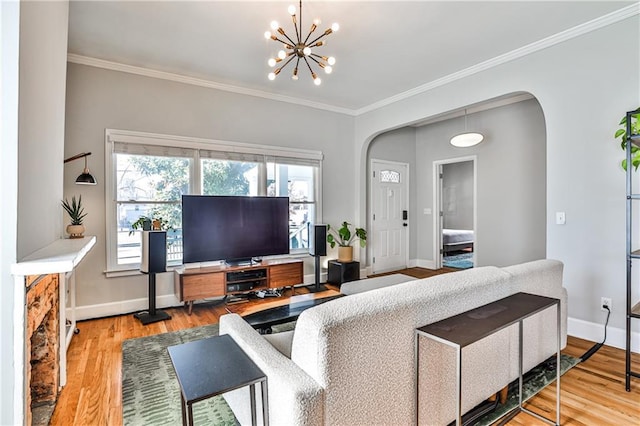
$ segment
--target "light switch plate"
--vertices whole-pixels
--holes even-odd
[[[565,212],[556,212],[556,224],[559,225],[563,225],[566,223],[566,219]]]

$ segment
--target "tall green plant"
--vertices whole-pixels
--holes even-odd
[[[82,206],[81,196],[80,195],[77,201],[74,195],[70,203],[66,198],[62,201],[62,205],[64,209],[68,214],[71,220],[71,225],[83,225],[83,219],[86,217],[87,213],[84,213],[84,209]]]
[[[351,245],[355,239],[359,239],[361,247],[365,247],[367,235],[366,230],[362,228],[356,228],[353,233],[348,227],[352,225],[346,221],[343,222],[341,227],[336,230],[329,225],[327,225],[327,241],[333,249],[337,243],[340,246],[346,247]]]
[[[614,138],[621,138],[621,149],[626,152],[628,135],[627,132],[627,117],[626,113],[618,125],[623,126],[615,132]],[[640,134],[640,107],[638,107],[631,116],[631,131],[634,136]],[[637,170],[640,165],[640,147],[632,143],[631,152],[631,159],[634,170]],[[625,171],[627,170],[627,160],[626,158],[620,163]]]

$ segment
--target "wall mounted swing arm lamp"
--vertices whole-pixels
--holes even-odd
[[[89,169],[87,163],[87,156],[91,155],[91,151],[87,153],[81,153],[68,158],[64,160],[64,163],[70,162],[81,158],[85,158],[85,164],[83,172],[77,177],[75,184],[92,185],[97,185],[97,180],[90,174]]]

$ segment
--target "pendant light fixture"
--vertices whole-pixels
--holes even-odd
[[[450,142],[452,146],[459,147],[471,147],[476,145],[483,141],[484,137],[481,133],[473,132],[467,132],[467,111],[465,108],[465,113],[464,117],[465,121],[465,132],[457,135],[451,138]]]
[[[313,39],[312,35],[320,23],[319,19],[314,20],[306,37],[303,36],[302,7],[302,1],[300,0],[298,11],[294,5],[289,6],[288,11],[291,16],[296,35],[290,37],[276,21],[271,21],[271,30],[264,33],[265,38],[273,40],[281,44],[283,48],[278,52],[277,56],[268,60],[268,65],[272,68],[284,60],[284,64],[275,69],[267,75],[270,80],[275,80],[276,76],[290,63],[294,60],[295,64],[292,75],[292,80],[298,80],[298,70],[300,65],[306,65],[315,85],[321,85],[321,80],[312,67],[313,63],[323,69],[327,75],[332,72],[332,67],[335,63],[335,58],[331,56],[325,56],[312,52],[317,47],[325,46],[326,42],[323,38],[339,30],[339,25],[336,23]]]
[[[82,173],[78,177],[75,183],[85,185],[97,185],[97,180],[90,174],[87,163],[87,156],[91,155],[91,151],[87,153],[81,153],[71,157],[64,160],[64,164],[65,163],[76,160],[81,158],[85,158],[85,166]]]

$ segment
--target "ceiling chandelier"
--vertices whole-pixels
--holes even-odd
[[[299,16],[296,15],[296,7],[293,5],[289,6],[288,12],[291,16],[295,30],[295,38],[290,38],[275,20],[271,22],[271,30],[264,33],[265,39],[271,39],[283,44],[283,49],[278,52],[277,57],[268,59],[268,64],[272,68],[283,61],[286,62],[268,74],[269,80],[274,80],[279,73],[290,63],[295,60],[295,67],[293,70],[292,79],[297,81],[300,62],[303,61],[312,76],[315,85],[321,85],[321,80],[314,71],[312,67],[312,62],[314,62],[328,74],[332,73],[332,67],[335,63],[335,58],[319,55],[312,52],[312,48],[324,46],[327,43],[321,39],[334,32],[338,31],[339,25],[335,23],[318,36],[310,41],[314,32],[320,23],[318,19],[314,20],[306,37],[303,40],[302,27],[302,1],[300,0],[299,5]],[[279,37],[282,36],[284,40]]]

